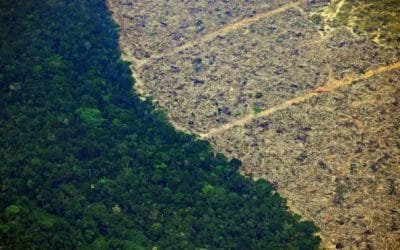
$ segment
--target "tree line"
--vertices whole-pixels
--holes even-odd
[[[150,249],[156,247],[160,249],[317,249],[321,239],[313,234],[319,230],[309,221],[301,221],[299,216],[289,212],[285,201],[263,180],[254,181],[239,174],[240,161],[227,159],[221,154],[215,153],[207,142],[182,132],[178,132],[167,122],[164,113],[155,111],[150,101],[142,102],[132,91],[132,79],[127,62],[121,62],[118,46],[118,28],[113,22],[103,0],[45,0],[41,1],[23,0],[1,0],[0,5],[0,178],[0,248],[7,249]]]

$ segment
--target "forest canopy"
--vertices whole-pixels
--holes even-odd
[[[285,202],[265,180],[254,181],[239,174],[240,161],[227,159],[221,154],[215,153],[207,142],[174,130],[161,112],[155,112],[150,102],[142,102],[132,91],[133,80],[127,63],[121,61],[118,46],[118,28],[113,23],[103,0],[47,0],[43,1],[21,0],[1,0],[0,5],[0,78],[1,85],[0,116],[0,249],[145,249],[157,247],[163,249],[317,249],[320,239],[313,234],[318,231],[314,225],[289,212]]]

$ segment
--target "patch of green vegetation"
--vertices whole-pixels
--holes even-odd
[[[16,215],[21,211],[19,207],[16,205],[13,204],[9,206],[5,209],[5,215],[8,217],[15,215]]]
[[[259,113],[263,111],[263,109],[262,108],[258,106],[254,106],[253,109],[254,113],[258,114]]]
[[[322,23],[323,19],[322,21],[322,18],[320,14],[313,14],[310,18],[312,22],[318,25]]]
[[[283,35],[280,35],[274,40],[278,43],[283,43],[286,39],[287,38]]]
[[[194,25],[197,26],[202,26],[203,25],[203,21],[200,19],[196,19]]]
[[[102,118],[100,110],[96,108],[79,108],[77,111],[78,114],[81,119],[90,126],[95,127],[96,127],[100,126],[104,119]]]

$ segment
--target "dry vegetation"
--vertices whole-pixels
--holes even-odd
[[[215,0],[199,1],[180,0],[164,1],[144,1],[122,0],[114,0],[109,2],[113,9],[119,8],[114,16],[120,24],[124,36],[121,37],[121,41],[126,47],[125,52],[129,52],[138,59],[148,58],[159,53],[163,53],[170,48],[182,45],[235,21],[247,17],[251,17],[257,14],[258,12],[263,13],[270,10],[275,9],[291,0],[282,0],[260,1],[255,0],[243,1],[230,1],[226,0],[220,1]]]
[[[393,17],[393,11],[400,8],[396,1],[383,1],[388,9],[371,1],[335,1],[330,5],[325,1],[177,1],[153,1],[109,0],[114,19],[121,25],[121,45],[125,59],[133,63],[137,92],[145,96],[152,96],[159,107],[167,111],[171,120],[176,126],[209,139],[218,150],[243,161],[243,173],[267,179],[287,198],[290,205],[321,228],[325,246],[329,248],[396,249],[400,248],[400,113],[400,55],[397,29],[400,25]],[[378,15],[375,21],[367,19],[366,15]]]
[[[311,12],[311,19],[322,27],[321,33],[324,35],[328,35],[332,30],[344,28],[348,30],[354,35],[367,37],[383,47],[396,49],[400,49],[400,23],[399,19],[400,7],[398,0],[382,0],[378,1],[374,0],[335,0],[330,6],[323,8],[314,8]]]

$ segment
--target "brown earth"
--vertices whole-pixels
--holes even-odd
[[[378,10],[363,2],[333,1],[271,1],[252,0],[248,1],[153,1],[109,0],[108,4],[113,13],[113,17],[121,27],[120,42],[124,59],[132,63],[136,91],[144,98],[151,95],[158,107],[166,110],[172,123],[178,128],[208,139],[220,151],[231,157],[236,157],[243,161],[242,174],[268,179],[287,200],[291,208],[320,227],[324,248],[369,249],[400,249],[400,50],[393,33],[385,32],[398,24],[384,15],[386,26],[374,29],[373,23],[364,24],[361,12],[370,9],[376,14]]]

